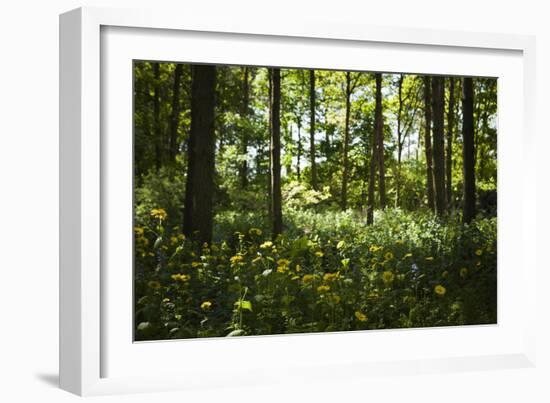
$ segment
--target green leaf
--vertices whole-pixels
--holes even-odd
[[[238,308],[247,310],[252,311],[252,305],[250,301],[246,300],[238,300],[240,301],[236,301],[235,304]]]

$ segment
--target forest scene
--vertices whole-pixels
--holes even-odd
[[[134,151],[134,328],[135,341],[490,324],[497,323],[497,78],[245,66],[240,66],[134,61]]]

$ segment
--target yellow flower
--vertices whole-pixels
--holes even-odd
[[[155,218],[157,218],[161,220],[165,220],[167,218],[167,214],[165,210],[161,208],[151,209],[151,216]]]
[[[318,278],[318,276],[313,274],[307,274],[302,277],[303,284],[304,283],[306,284],[312,282]]]
[[[330,286],[326,285],[322,285],[317,288],[317,291],[321,293],[326,292],[328,292],[330,290]]]
[[[209,310],[211,308],[212,304],[213,303],[209,301],[205,301],[200,305],[201,309],[205,310]]]
[[[434,259],[434,257],[426,257],[425,260],[428,261],[433,261]]]
[[[382,249],[382,247],[374,245],[369,248],[370,252],[374,253],[381,249]]]
[[[446,288],[443,286],[439,284],[434,287],[434,289],[435,293],[440,296],[444,296],[446,292]]]
[[[382,274],[382,278],[384,282],[384,283],[388,284],[392,283],[394,279],[394,275],[393,272],[389,271],[384,271]]]
[[[232,257],[231,256],[230,261],[232,265],[236,265],[237,264],[243,260],[243,256],[241,255],[236,255]]]
[[[483,254],[483,250],[481,249],[477,249],[475,252],[475,253],[477,256],[481,256]]]
[[[363,313],[360,311],[355,311],[355,313],[354,314],[358,321],[359,320],[361,322],[366,322],[368,319],[367,315]]]
[[[464,267],[460,269],[459,273],[462,278],[466,277],[468,273],[468,269],[465,267]]]
[[[319,257],[323,257],[324,255],[324,253],[323,252],[319,250],[320,251],[316,251],[315,254],[315,255]]]
[[[334,273],[328,273],[324,274],[323,279],[324,281],[328,282],[337,280],[340,276],[340,273],[338,272]]]
[[[393,259],[394,257],[393,253],[391,252],[387,252],[384,256],[387,261],[388,259],[388,261]]]
[[[286,266],[278,266],[277,268],[277,272],[279,273],[283,273],[283,274],[289,271],[289,270],[288,266],[284,265]]]
[[[135,233],[139,236],[143,236],[144,234],[144,228],[140,227],[135,227],[134,229]]]
[[[335,294],[333,294],[329,296],[329,301],[335,303],[333,304],[337,304],[340,303],[341,299],[339,295]]]
[[[172,245],[176,244],[178,242],[178,238],[175,236],[171,236],[170,241]]]
[[[290,263],[291,262],[287,259],[279,259],[277,262],[278,265],[281,266],[288,266]]]
[[[179,281],[184,282],[188,281],[191,277],[190,275],[183,274],[179,274],[179,273],[171,276],[171,278],[175,281]]]
[[[263,243],[260,246],[260,248],[267,249],[265,248],[270,248],[274,245],[273,244],[271,241],[267,241]]]
[[[263,233],[262,232],[259,228],[252,228],[249,230],[249,234],[251,235],[255,235],[259,236]]]
[[[301,270],[301,266],[298,264],[296,264],[296,269],[295,267],[296,272],[300,272]]]
[[[157,281],[149,281],[148,284],[149,287],[156,290],[160,288],[161,286],[159,282]]]

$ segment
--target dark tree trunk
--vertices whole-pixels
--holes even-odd
[[[343,175],[342,180],[341,201],[341,205],[342,209],[347,209],[347,189],[348,185],[349,165],[348,153],[349,145],[349,126],[351,103],[350,105],[351,89],[351,81],[350,72],[346,72],[346,93],[345,91],[346,98],[345,121],[344,135],[343,144]]]
[[[301,131],[301,123],[298,119],[297,128],[297,138],[298,136],[297,143],[297,164],[296,169],[297,175],[297,179],[300,180],[301,172],[301,165],[300,167],[301,161],[302,152]]]
[[[446,200],[445,183],[445,159],[444,136],[444,111],[445,97],[444,84],[445,82],[443,77],[436,77],[432,77],[433,113],[433,155],[434,169],[433,167],[435,205],[437,214],[441,217],[445,213],[447,204]]]
[[[241,162],[240,171],[241,187],[245,189],[248,185],[248,164],[247,160],[248,150],[248,128],[245,123],[244,128],[241,128],[242,132],[241,155],[245,156],[245,159]],[[241,112],[241,118],[244,123],[248,117],[249,101],[249,68],[244,66],[243,79],[243,96]]]
[[[463,130],[463,177],[464,185],[463,208],[463,222],[468,223],[475,217],[475,162],[474,127],[473,109],[474,101],[473,79],[466,77],[463,81],[462,110],[463,118],[462,132]]]
[[[280,68],[271,69],[272,79],[272,100],[271,123],[271,175],[272,183],[271,187],[272,193],[271,197],[272,211],[273,215],[272,220],[273,227],[272,232],[274,238],[282,232],[283,227],[282,218],[281,174],[280,149],[281,149],[280,128],[280,109],[281,87]]]
[[[213,221],[213,206],[215,159],[215,100],[216,70],[215,66],[205,65],[193,65],[191,105],[191,125],[189,146],[188,173],[186,188],[186,201],[184,217],[184,229],[189,236],[196,237],[199,241],[210,243],[212,239]]]
[[[157,172],[159,171],[162,165],[162,136],[160,116],[160,63],[153,63],[154,76],[153,115],[153,123],[154,127],[153,132],[154,137],[155,157],[155,167]]]
[[[453,136],[454,124],[455,92],[454,78],[450,77],[449,80],[449,99],[447,119],[447,131],[446,154],[446,196],[449,209],[452,204],[452,150]]]
[[[432,156],[431,133],[432,110],[431,99],[430,77],[426,76],[424,79],[424,103],[425,115],[424,138],[424,144],[427,170],[426,172],[428,207],[433,210],[435,206],[434,201],[434,188],[433,177]]]
[[[178,137],[179,115],[180,111],[180,87],[181,79],[183,71],[183,65],[177,63],[174,71],[173,94],[172,100],[171,123],[170,129],[169,148],[169,154],[170,162],[174,164],[178,149],[177,139]]]
[[[315,70],[310,70],[310,136],[310,154],[311,176],[311,185],[314,190],[317,190],[317,170],[315,156],[316,156],[315,145],[315,127],[316,123],[315,108],[316,99],[315,88]]]
[[[402,156],[403,146],[404,140],[402,140],[402,120],[401,118],[403,106],[403,102],[402,91],[404,76],[401,74],[398,81],[398,101],[399,101],[397,117],[397,134],[398,140],[397,144],[398,148],[397,163],[396,188],[396,196],[395,205],[397,208],[400,204],[401,190],[401,178]],[[409,142],[409,148],[410,146],[410,140]]]
[[[379,178],[379,188],[380,208],[385,210],[386,204],[385,177],[384,150],[384,138],[382,104],[382,75],[378,72],[375,77],[376,82],[375,121],[375,131],[376,135]]]
[[[370,154],[369,171],[368,188],[367,211],[367,224],[372,226],[373,221],[375,198],[376,167],[378,158],[377,157],[377,151],[376,130],[373,130],[370,140],[370,146],[371,150]]]

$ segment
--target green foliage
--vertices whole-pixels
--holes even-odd
[[[217,221],[226,237],[209,245],[199,245],[167,227],[163,209],[157,209],[140,217],[145,226],[136,228],[136,334],[138,340],[333,331],[496,323],[496,219],[479,219],[463,227],[455,217],[443,222],[427,211],[411,213],[396,209],[377,214],[374,227],[367,227],[361,214],[353,211],[317,213],[295,209],[286,211],[286,233],[272,242],[263,229],[253,226],[253,215],[218,217]]]

